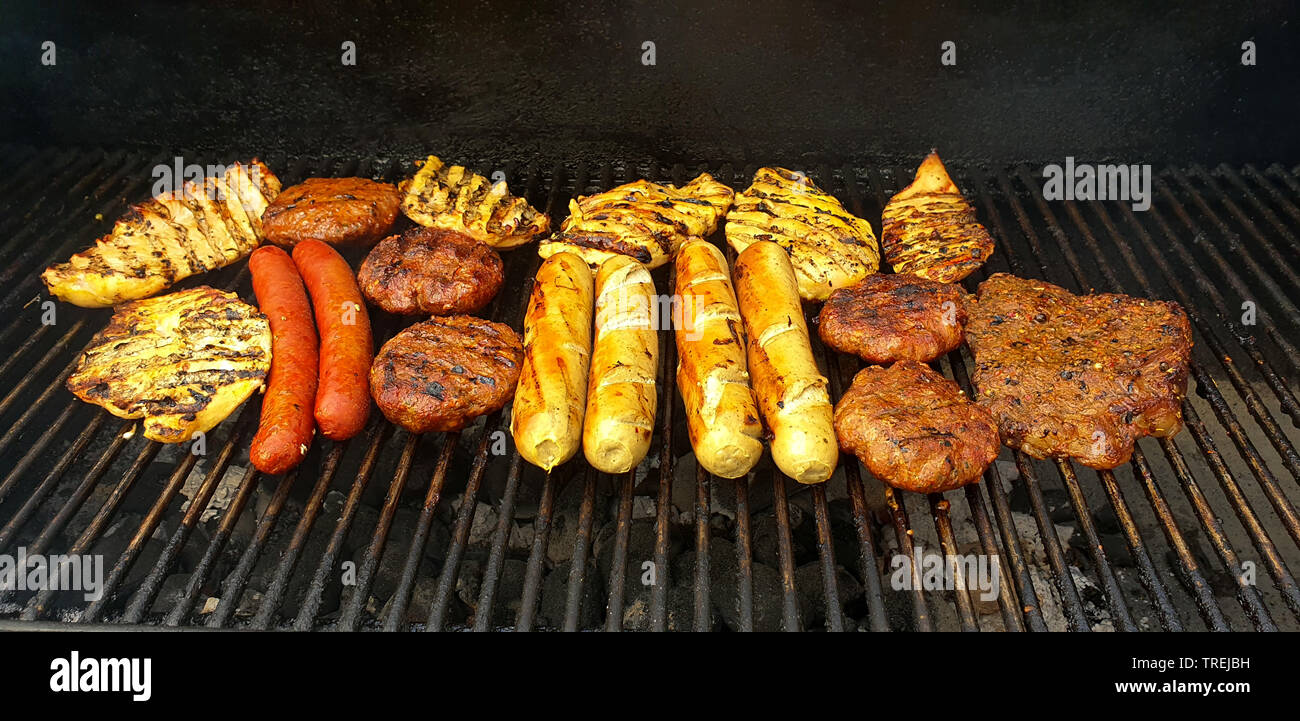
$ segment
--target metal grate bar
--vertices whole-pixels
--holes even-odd
[[[382,507],[379,519],[361,563],[357,567],[356,584],[351,588],[352,594],[345,604],[336,629],[342,631],[353,631],[358,629],[361,614],[367,603],[374,578],[374,574],[382,556],[388,533],[412,464],[415,451],[421,435],[407,432],[404,446]]]
[[[160,444],[151,441],[144,444],[132,465],[110,494],[85,530],[80,535],[73,544],[67,555],[83,555],[107,528],[108,524],[121,502],[160,449]],[[38,620],[48,610],[47,606],[50,596],[46,593],[33,598],[23,612],[22,616],[23,620]],[[29,553],[43,553],[53,539],[53,530],[57,525],[53,523],[29,546]]]
[[[263,630],[271,627],[278,612],[292,574],[317,518],[343,455],[344,445],[331,443],[322,470],[307,502],[294,534],[268,587],[257,613],[250,623],[250,629]]]
[[[335,529],[310,581],[303,604],[294,621],[294,629],[300,631],[311,630],[314,626],[328,579],[337,569],[337,560],[361,502],[361,497],[366,488],[377,461],[380,451],[388,439],[391,425],[374,420],[367,434],[367,449],[352,484],[341,515],[335,525]]]

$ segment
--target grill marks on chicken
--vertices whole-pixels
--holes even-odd
[[[370,375],[371,392],[381,410],[390,421],[412,432],[459,431],[475,418],[499,409],[513,396],[523,358],[523,346],[517,334],[506,325],[468,316],[453,316],[433,319],[408,327],[384,344],[374,361]]]
[[[132,207],[115,225],[111,233],[97,240],[94,247],[72,256],[68,262],[52,265],[41,276],[53,296],[82,307],[104,307],[127,301],[148,297],[192,275],[224,267],[248,255],[262,240],[261,214],[280,191],[280,180],[258,159],[246,164],[236,163],[220,177],[208,177],[201,183],[186,183],[181,193],[168,193]]]
[[[997,427],[988,411],[969,401],[954,383],[919,361],[901,361],[889,367],[869,366],[858,373],[835,409],[835,428],[841,447],[857,455],[874,475],[891,486],[920,493],[944,492],[976,480],[998,455],[1000,445]]]
[[[430,155],[413,178],[403,182],[398,188],[402,192],[401,209],[408,218],[420,225],[461,232],[498,249],[508,249],[523,245],[549,230],[549,217],[531,207],[524,199],[511,195],[504,181],[495,183],[461,166],[448,166],[437,156]]]
[[[261,385],[271,365],[271,331],[266,317],[255,308],[239,300],[237,295],[203,286],[127,304],[118,307],[107,327],[96,334],[83,353],[66,385],[81,400],[99,405],[120,418],[142,418],[146,438],[167,443],[189,440],[195,432],[206,432],[223,420]]]
[[[872,363],[886,364],[901,360],[930,361],[961,346],[965,320],[964,293],[959,286],[934,282],[909,274],[872,275],[854,286],[835,290],[819,314],[818,334],[828,346],[838,351],[856,355]]]
[[[749,188],[735,198],[735,204],[726,216],[726,235],[728,243],[739,253],[755,242],[767,240],[776,242],[788,252],[797,277],[800,296],[806,300],[825,300],[833,290],[857,283],[879,269],[880,255],[876,238],[868,222],[849,213],[837,199],[824,192],[804,176],[783,168],[764,167],[757,171]]]
[[[570,201],[569,214],[558,233],[540,244],[539,252],[544,258],[565,250],[578,254],[594,269],[614,255],[627,255],[651,269],[661,266],[672,258],[681,244],[691,237],[702,237],[713,233],[731,205],[734,192],[705,172],[680,188],[639,180],[604,192]]]
[[[977,302],[970,304],[966,335],[977,364],[973,376],[981,404],[992,410],[1006,443],[1038,458],[1075,458],[1091,468],[1110,469],[1129,461],[1135,441],[1143,436],[1171,437],[1181,429],[1181,405],[1185,396],[1192,338],[1187,316],[1177,303],[1146,300],[1118,294],[1076,295],[1049,283],[996,273],[979,286]]]
[[[977,220],[974,209],[951,180],[937,153],[931,152],[918,169],[913,183],[892,198],[883,209],[882,245],[886,259],[896,273],[911,273],[930,280],[948,283],[963,279],[985,262],[993,252],[994,242],[986,230]]]

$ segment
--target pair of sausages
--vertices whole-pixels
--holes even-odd
[[[798,292],[797,278],[787,252],[774,242],[754,242],[736,260],[734,273],[735,293],[723,254],[709,242],[697,240],[684,244],[676,259],[676,282],[682,312],[675,332],[680,357],[677,380],[687,414],[688,430],[698,463],[715,475],[737,479],[752,469],[762,455],[760,411],[771,433],[773,462],[787,475],[802,483],[820,483],[831,477],[838,459],[838,445],[833,426],[833,411],[826,385],[814,361]]]
[[[686,409],[689,434],[699,462],[713,474],[734,479],[745,475],[762,455],[760,411],[772,433],[773,460],[784,473],[803,483],[821,483],[831,476],[839,456],[826,380],[817,370],[797,291],[797,281],[786,251],[773,242],[756,242],[736,260],[734,295],[722,252],[705,241],[693,240],[680,248],[675,265],[679,305],[675,336],[680,357],[677,379]],[[648,450],[655,412],[656,334],[653,325],[654,287],[644,267],[630,259],[616,258],[603,264],[594,281],[585,260],[575,254],[557,253],[546,260],[538,273],[525,320],[525,357],[512,411],[511,429],[520,454],[548,471],[575,456],[580,441],[589,462],[602,471],[620,474],[636,466]],[[593,295],[596,321],[594,354],[591,341]]]
[[[261,420],[249,453],[253,465],[265,474],[280,474],[298,465],[306,455],[316,426],[330,440],[343,441],[361,432],[369,415],[370,402],[367,380],[373,356],[373,343],[368,316],[350,266],[331,246],[313,239],[295,245],[292,258],[276,246],[263,246],[254,251],[249,260],[255,294],[262,312],[267,314],[272,333],[272,368],[263,402]]]
[[[539,269],[525,317],[524,359],[512,409],[511,431],[522,458],[548,471],[574,457],[580,444],[590,465],[611,474],[628,472],[640,462],[649,449],[657,403],[655,385],[658,357],[657,333],[654,322],[655,287],[644,265],[620,255],[603,263],[594,278],[585,260],[573,253],[563,252],[549,256]]]

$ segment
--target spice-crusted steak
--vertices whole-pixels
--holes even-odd
[[[1075,458],[1085,465],[1102,470],[1128,462],[1136,440],[1144,435],[1171,436],[1181,429],[1181,403],[1185,397],[1192,336],[1187,316],[1177,303],[1140,299],[1118,294],[1076,295],[1049,283],[996,273],[979,286],[977,302],[969,304],[966,337],[977,363],[973,378],[982,404],[993,412],[1005,442],[1037,458]]]
[[[975,481],[998,455],[1000,445],[997,427],[988,411],[967,399],[955,384],[921,362],[901,361],[888,368],[872,365],[859,372],[835,408],[835,428],[841,447],[857,455],[876,477],[894,487],[922,493],[943,492]]]
[[[940,283],[908,274],[875,274],[853,286],[836,289],[820,311],[818,327],[819,335],[826,344],[837,351],[854,354],[872,363],[886,364],[901,360],[930,361],[960,346],[965,322],[964,293],[959,285]]]

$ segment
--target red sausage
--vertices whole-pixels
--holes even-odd
[[[320,338],[320,371],[314,416],[321,433],[331,440],[340,441],[353,437],[363,429],[370,411],[368,377],[374,354],[372,334],[363,299],[351,268],[341,255],[327,244],[314,240],[304,240],[293,247],[293,259],[311,297]]]
[[[316,428],[312,410],[316,397],[318,368],[317,335],[311,320],[311,307],[297,268],[288,254],[275,246],[262,246],[253,252],[249,260],[253,286],[261,310],[268,317],[272,333],[272,366],[262,406],[260,424],[251,445],[250,458],[256,469],[271,475],[283,473],[298,465],[306,455]]]

